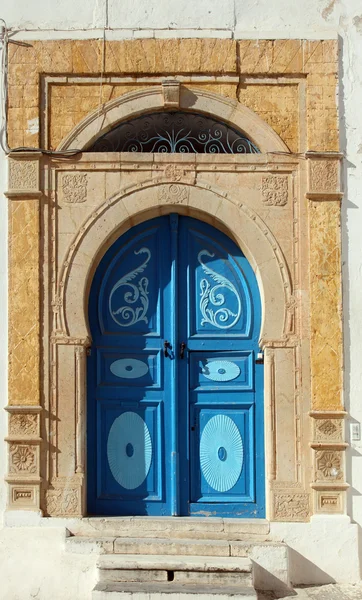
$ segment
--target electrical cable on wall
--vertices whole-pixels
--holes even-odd
[[[6,155],[17,152],[40,152],[43,154],[51,156],[71,157],[84,151],[77,149],[72,149],[61,151],[53,151],[35,147],[24,147],[10,148],[8,143],[7,132],[8,91],[8,48],[9,40],[8,29],[5,21],[0,18],[0,40],[1,62],[0,98],[0,146]]]

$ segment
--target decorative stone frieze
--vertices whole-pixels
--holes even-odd
[[[59,487],[55,487],[46,491],[45,498],[45,502],[46,514],[50,516],[68,516],[66,517],[75,516],[82,516],[81,499],[81,492],[79,487],[72,487],[68,488],[65,482]]]
[[[274,520],[279,521],[305,521],[309,519],[310,513],[310,498],[309,494],[303,493],[274,493]]]
[[[160,186],[158,196],[161,203],[176,204],[187,204],[188,202],[190,190],[189,191],[189,186],[185,186],[178,184],[172,184]]]

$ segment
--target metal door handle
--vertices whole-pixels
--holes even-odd
[[[184,353],[186,348],[186,344],[185,342],[181,342],[180,347],[180,359],[183,359],[184,357]]]
[[[172,348],[171,347],[170,343],[166,340],[164,342],[164,357],[169,357],[170,355],[168,351],[168,348]]]

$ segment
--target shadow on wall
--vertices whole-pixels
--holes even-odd
[[[320,585],[327,584],[336,583],[336,580],[309,560],[304,556],[295,550],[289,547],[289,563],[291,578],[291,583],[294,585],[298,585],[307,581],[308,581],[310,585],[316,584]],[[293,573],[299,573],[299,579],[302,574],[303,581],[293,581]]]

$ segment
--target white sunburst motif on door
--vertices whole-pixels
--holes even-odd
[[[225,492],[231,490],[238,481],[242,471],[244,454],[242,438],[238,429],[234,421],[229,417],[222,414],[218,414],[210,419],[205,426],[202,433],[200,443],[200,464],[203,475],[208,484],[215,490],[219,492]]]
[[[124,488],[130,490],[138,488],[145,480],[149,472],[151,464],[153,451],[151,437],[147,425],[140,415],[134,412],[128,411],[117,417],[114,421],[109,432],[107,444],[107,451],[108,463],[112,474],[116,481]]]

